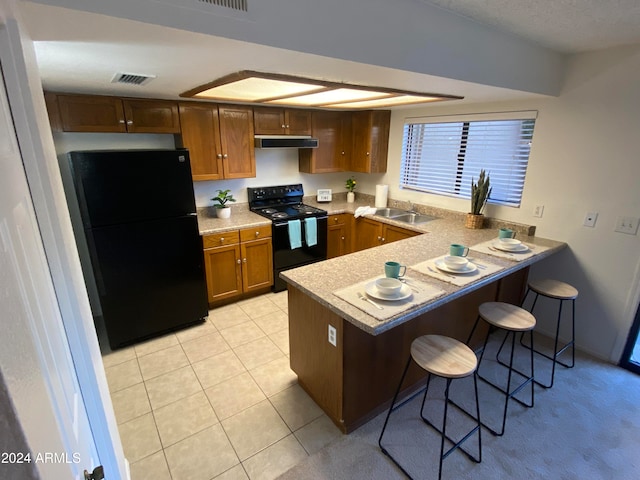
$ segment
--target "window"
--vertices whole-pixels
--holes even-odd
[[[405,121],[400,182],[402,188],[469,199],[472,179],[477,180],[481,169],[487,170],[492,188],[489,203],[518,207],[520,205],[535,123],[536,112],[511,112],[507,113],[467,116],[410,118]]]

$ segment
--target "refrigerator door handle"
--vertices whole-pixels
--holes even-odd
[[[103,276],[100,266],[99,261],[97,261],[98,257],[92,232],[88,229],[86,232],[86,239],[89,252],[89,255],[91,259],[91,264],[93,268],[95,280],[99,295],[102,297],[106,292]]]

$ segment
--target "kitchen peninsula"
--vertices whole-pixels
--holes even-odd
[[[466,230],[459,218],[444,218],[425,224],[421,229],[425,234],[284,272],[282,276],[288,284],[289,298],[289,326],[291,367],[297,375],[301,385],[344,433],[349,433],[387,408],[406,362],[412,339],[427,333],[443,334],[465,341],[476,318],[478,305],[486,301],[519,302],[526,286],[529,266],[563,249],[567,244],[551,240],[518,234],[518,238],[530,247],[531,253],[518,262],[515,256],[500,254],[486,248],[486,243],[497,237],[495,229]],[[384,261],[392,260],[408,266],[407,277],[439,293],[429,300],[412,302],[408,309],[387,319],[381,320],[365,312],[367,303],[356,306],[335,293],[383,274]],[[491,266],[476,280],[461,287],[451,282],[451,278],[441,274],[427,275],[417,267],[426,261],[446,254],[451,243],[459,243],[470,247],[469,257],[484,268]],[[413,366],[408,372],[406,392],[417,389],[424,374]],[[328,341],[328,326],[335,328],[335,346]],[[479,331],[471,343],[476,343],[484,332]]]

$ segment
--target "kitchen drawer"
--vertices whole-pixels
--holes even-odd
[[[240,238],[241,242],[245,242],[258,239],[266,238],[272,236],[272,229],[271,225],[264,225],[266,226],[261,226],[250,228],[240,230]]]
[[[347,214],[338,214],[336,215],[330,215],[328,219],[328,226],[335,225],[343,224],[346,223],[347,219]]]
[[[203,236],[203,246],[206,250],[206,248],[212,248],[222,246],[235,244],[239,243],[239,232],[236,230],[220,233],[207,235]]]

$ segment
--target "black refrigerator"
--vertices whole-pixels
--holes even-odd
[[[200,321],[208,314],[207,294],[202,243],[198,228],[188,150],[102,150],[98,151],[74,151],[67,155],[98,293],[101,310],[110,346],[114,349]]]

